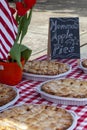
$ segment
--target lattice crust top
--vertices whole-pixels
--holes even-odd
[[[87,98],[87,81],[83,80],[68,78],[64,79],[62,79],[52,80],[42,85],[41,89],[46,93],[57,96],[64,97],[79,98]]]
[[[67,129],[72,125],[73,119],[70,113],[64,109],[62,108],[58,108],[54,106],[40,105],[34,105],[30,104],[32,105],[24,105],[12,108],[1,113],[0,116],[0,130],[6,129],[7,130],[63,130]]]
[[[35,61],[31,61],[27,62],[25,66],[24,67],[24,71],[27,72],[34,74],[45,75],[56,75],[64,73],[68,71],[69,70],[69,66],[68,68],[67,64],[58,62],[56,61],[46,61],[48,60],[41,61],[33,60]]]

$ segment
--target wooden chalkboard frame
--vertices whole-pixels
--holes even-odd
[[[64,17],[64,18],[51,18],[49,19],[49,27],[48,27],[48,51],[47,51],[48,59],[66,59],[66,58],[69,58],[70,59],[70,58],[73,59],[73,58],[80,59],[80,36],[79,36],[79,18],[78,17],[70,17],[70,18]],[[52,57],[52,46],[51,46],[52,43],[51,43],[51,31],[50,31],[50,27],[51,25],[50,24],[50,20],[53,19],[53,20],[55,19],[58,20],[58,19],[66,19],[66,20],[72,20],[73,21],[73,20],[76,20],[77,23],[77,26],[78,27],[76,31],[78,31],[76,33],[78,33],[76,34],[77,35],[76,37],[78,41],[78,46],[77,47],[78,47],[77,52],[75,52],[76,53],[76,56],[72,56],[72,57],[63,57],[61,58],[61,57],[56,57],[56,58],[54,58]],[[73,55],[75,55],[73,54]],[[72,33],[73,34],[73,33]],[[69,41],[69,40],[68,40]],[[76,50],[75,50],[76,51]]]

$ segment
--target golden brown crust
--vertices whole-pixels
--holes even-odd
[[[8,103],[14,99],[15,98],[17,94],[15,90],[11,87],[1,84],[0,85],[0,107]]]
[[[43,61],[39,61],[33,60],[35,61],[31,61],[27,62],[24,68],[24,71],[27,72],[34,74],[45,75],[56,75],[67,72],[69,70],[68,66],[64,63],[62,63],[54,61],[49,61],[45,60]]]
[[[87,59],[86,59],[82,61],[82,63],[83,67],[87,68]]]
[[[41,90],[45,92],[46,93],[57,96],[64,97],[80,98],[87,98],[87,81],[74,79],[67,78],[65,79],[52,80],[42,85]]]
[[[0,130],[2,130],[6,128],[6,130],[61,130],[67,129],[72,125],[73,119],[70,113],[66,111],[66,110],[62,108],[58,108],[54,106],[50,106],[44,105],[45,106],[39,105],[34,105],[30,104],[32,105],[23,105],[19,107],[15,107],[11,109],[5,111],[0,114],[0,128],[3,128],[1,129]],[[11,128],[12,126],[12,129]],[[14,129],[15,128],[17,129]]]

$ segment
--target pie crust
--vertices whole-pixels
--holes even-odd
[[[29,105],[25,104],[21,106],[17,106],[13,108],[11,108],[5,111],[0,114],[0,130],[65,130],[69,128],[72,124],[73,122],[73,118],[71,114],[66,110],[62,108],[58,108],[54,106],[40,105],[31,104]]]
[[[1,108],[4,104],[5,105],[11,101],[16,97],[17,93],[16,92],[12,87],[4,85],[5,84],[0,84],[0,106]]]
[[[24,72],[28,72],[33,74],[46,75],[56,75],[64,73],[68,71],[69,70],[69,66],[68,68],[67,64],[58,62],[56,61],[48,61],[46,60],[42,61],[34,60],[35,61],[30,61],[25,64],[24,68]]]
[[[87,68],[87,59],[86,59],[82,61],[82,63],[83,67]]]
[[[45,93],[49,93],[48,94],[57,96],[62,97],[78,98],[87,98],[87,81],[78,79],[66,78],[65,79],[61,79],[53,80],[47,82],[41,86],[41,90],[45,92]]]

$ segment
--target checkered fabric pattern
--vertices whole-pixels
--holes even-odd
[[[65,109],[74,111],[77,114],[78,118],[78,122],[76,128],[73,130],[87,130],[87,105],[83,106],[68,106],[55,104],[44,99],[40,97],[40,93],[39,95],[35,90],[36,86],[42,82],[42,81],[26,80],[24,79],[21,83],[17,85],[17,89],[18,88],[20,93],[20,97],[18,101],[15,103],[18,104],[31,103],[40,104],[44,104],[53,105],[65,108]],[[81,69],[78,68],[78,64],[77,60],[73,59],[67,60],[69,59],[63,59],[65,60],[61,60],[61,62],[70,64],[72,67],[73,68],[71,73],[66,76],[66,77],[73,78],[87,79],[87,74],[84,74]],[[45,56],[38,58],[38,60],[42,60],[46,59],[46,56]]]

